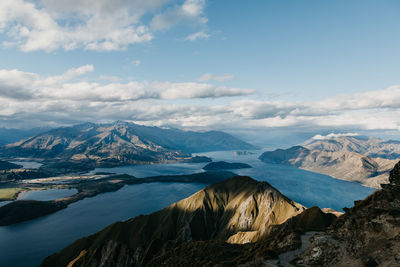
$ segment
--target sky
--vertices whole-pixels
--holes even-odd
[[[400,127],[400,1],[394,0],[303,0],[256,0],[250,1],[228,0],[113,0],[1,0],[0,5],[0,127],[21,128],[68,125],[83,122],[108,122],[118,120],[132,121],[140,124],[200,130],[214,129],[246,133],[269,133],[278,137],[281,132],[365,132],[398,135]]]

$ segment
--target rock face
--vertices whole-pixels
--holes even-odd
[[[230,163],[222,161],[218,161],[220,162],[212,162],[203,167],[204,170],[224,170],[235,169],[252,168],[249,164],[241,163]]]
[[[327,231],[316,235],[312,238],[310,248],[297,258],[295,262],[296,266],[400,266],[400,187],[398,182],[400,181],[399,162],[390,174],[390,184],[383,185],[383,189],[377,191],[363,201],[358,201],[354,207],[347,210],[345,214],[338,219]]]
[[[49,159],[60,158],[64,160],[107,162],[111,165],[117,165],[153,162],[165,162],[173,160],[190,160],[190,153],[211,150],[222,150],[239,148],[248,149],[252,146],[228,134],[221,132],[188,132],[175,129],[163,129],[155,127],[147,127],[125,122],[117,122],[109,124],[99,124],[87,123],[69,127],[54,129],[6,146],[0,152],[4,155],[9,156],[32,157]],[[196,160],[202,159],[199,156]]]
[[[391,171],[389,176],[389,180],[390,184],[395,185],[399,185],[400,187],[400,162],[398,163],[397,163]]]
[[[201,260],[223,261],[225,256],[232,260],[235,253],[250,255],[255,258],[254,249],[263,250],[268,257],[271,251],[264,247],[265,243],[256,242],[268,237],[271,232],[279,232],[275,227],[306,210],[303,206],[292,201],[265,182],[258,182],[248,177],[237,176],[219,183],[209,186],[189,197],[169,206],[162,210],[146,216],[139,216],[125,222],[118,222],[91,236],[78,240],[57,254],[50,256],[43,262],[42,266],[66,266],[72,262],[74,266],[137,266],[152,265],[156,266],[160,264],[179,265],[180,257],[173,259],[174,252],[188,253],[198,251],[190,258],[185,259],[196,265],[200,264],[195,261],[196,257],[219,247],[220,251],[211,252]],[[226,255],[220,259],[209,258],[219,252]],[[267,244],[283,243],[279,238]]]
[[[301,146],[295,146],[285,150],[280,149],[263,153],[259,159],[267,163],[275,163],[286,164],[311,171],[326,174],[336,178],[341,179],[360,182],[369,187],[380,188],[380,184],[384,183],[388,183],[389,172],[393,167],[397,161],[392,158],[399,157],[400,149],[400,143],[395,141],[386,141],[374,138],[360,139],[353,137],[346,137],[342,136],[325,140],[311,140],[307,141]]]

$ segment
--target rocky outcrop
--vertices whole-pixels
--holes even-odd
[[[315,235],[311,240],[311,244],[308,250],[298,257],[295,261],[296,266],[400,266],[400,187],[399,183],[400,179],[400,164],[398,163],[390,173],[390,184],[383,185],[383,189],[377,191],[363,201],[357,201],[354,207],[350,209],[346,209],[346,213],[342,216],[325,232]]]
[[[340,179],[359,182],[367,186],[375,188],[380,188],[380,184],[384,183],[388,183],[389,172],[398,160],[391,159],[400,155],[400,144],[393,144],[387,141],[383,142],[383,140],[371,138],[367,139],[358,139],[354,137],[338,137],[326,140],[311,140],[306,142],[301,146],[295,146],[285,150],[279,149],[272,151],[267,151],[260,156],[260,160],[269,163],[273,163],[286,164],[307,170],[324,174]],[[384,157],[384,152],[391,151],[390,157]]]
[[[398,163],[397,163],[391,171],[389,177],[389,181],[391,185],[396,185],[400,186],[400,162]]]
[[[197,250],[207,251],[213,248],[224,247],[225,251],[213,252],[208,256],[221,253],[232,260],[232,254],[227,250],[236,249],[238,253],[254,255],[251,251],[252,247],[260,241],[266,238],[272,232],[279,232],[274,227],[303,212],[305,208],[284,196],[266,182],[258,182],[248,177],[237,176],[216,184],[207,187],[191,196],[155,213],[144,216],[139,216],[130,220],[113,224],[96,234],[79,240],[69,246],[59,253],[48,257],[41,266],[65,266],[74,261],[74,266],[137,266],[165,264],[171,257],[164,258],[175,250],[179,251],[187,246]],[[269,251],[262,243],[258,250]],[[195,265],[194,255],[191,259]],[[282,243],[281,239],[274,242]],[[220,258],[211,260],[224,260]]]

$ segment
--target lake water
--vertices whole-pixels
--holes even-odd
[[[22,168],[27,169],[37,169],[44,164],[41,163],[32,161],[10,161],[10,162],[15,164],[22,165]]]
[[[78,238],[92,234],[102,229],[106,226],[114,222],[128,219],[141,214],[147,214],[158,210],[181,199],[189,196],[205,186],[200,184],[162,183],[154,183],[152,184],[145,184],[126,186],[116,192],[106,193],[71,204],[68,208],[64,209],[52,214],[30,221],[14,225],[4,227],[0,227],[0,266],[5,267],[11,266],[20,267],[27,267],[38,266],[45,257],[60,250]]]
[[[68,208],[41,218],[12,226],[0,227],[0,266],[38,266],[44,257],[58,251],[78,238],[97,232],[113,222],[124,220],[138,215],[151,213],[190,195],[203,188],[204,184],[160,183],[126,186],[118,191],[103,194],[71,204]],[[199,154],[212,157],[214,161],[221,160],[233,162],[242,162],[250,164],[253,168],[249,169],[233,170],[237,174],[250,176],[261,181],[267,181],[273,186],[292,199],[306,206],[330,207],[339,210],[345,206],[349,207],[353,205],[354,200],[363,199],[374,190],[355,183],[334,179],[328,176],[297,169],[293,167],[274,164],[267,164],[260,162],[257,158],[261,152],[257,151],[252,155],[234,156],[233,151],[223,152],[203,153]],[[179,164],[136,166],[97,169],[93,172],[127,173],[141,178],[156,175],[190,174],[202,171],[202,167],[207,163],[184,163]]]
[[[373,189],[363,186],[358,183],[350,182],[336,179],[326,175],[315,173],[289,166],[277,164],[268,164],[258,160],[261,150],[248,151],[254,154],[235,156],[234,151],[222,151],[202,153],[196,155],[204,155],[209,157],[216,161],[240,162],[249,164],[253,168],[246,169],[230,170],[239,175],[246,175],[260,181],[266,181],[293,200],[302,204],[308,207],[316,205],[322,208],[329,207],[341,211],[343,207],[349,207],[353,206],[355,200],[363,199],[374,191]],[[126,173],[139,178],[160,175],[189,174],[203,171],[202,168],[208,163],[183,163],[179,164],[161,164],[107,168],[99,168],[91,172],[111,172],[121,174]]]
[[[20,194],[18,198],[18,200],[29,200],[46,201],[53,200],[70,196],[78,192],[76,189],[48,189],[46,190],[40,190],[36,191],[36,190],[29,191],[25,191]]]

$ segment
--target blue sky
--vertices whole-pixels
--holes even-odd
[[[3,104],[0,114],[1,127],[20,127],[35,124],[56,126],[89,120],[94,121],[129,120],[146,124],[201,129],[311,129],[316,131],[379,130],[397,132],[400,128],[400,86],[399,64],[400,60],[400,1],[394,1],[235,1],[187,0],[183,1],[153,0],[147,2],[119,0],[110,5],[107,1],[6,0],[0,4],[0,100]],[[65,75],[71,69],[75,70],[73,75]]]

